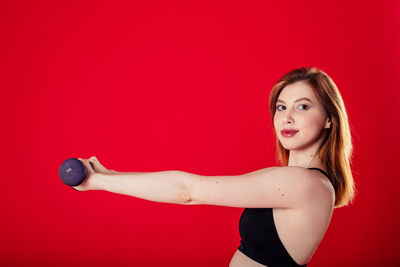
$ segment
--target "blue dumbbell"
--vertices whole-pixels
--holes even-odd
[[[69,186],[77,186],[81,184],[86,177],[88,173],[88,172],[81,161],[75,158],[69,158],[63,162],[59,168],[59,175],[63,183]],[[92,168],[94,169],[94,167],[91,162],[89,162]]]

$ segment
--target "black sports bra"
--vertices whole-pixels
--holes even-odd
[[[239,225],[239,230],[241,238],[241,244],[237,249],[258,263],[271,267],[275,267],[279,266],[285,267],[289,266],[306,267],[308,264],[301,265],[297,264],[290,255],[282,243],[278,235],[275,225],[272,208],[245,208],[240,218]],[[324,171],[318,168],[308,168],[318,170],[329,178],[328,174]]]

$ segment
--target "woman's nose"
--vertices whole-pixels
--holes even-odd
[[[283,124],[293,124],[294,122],[294,117],[293,117],[291,112],[289,111],[287,111],[283,117]]]

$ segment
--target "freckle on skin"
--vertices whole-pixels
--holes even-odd
[[[278,191],[280,191],[280,188],[278,188]]]
[[[284,195],[286,194],[281,194],[282,197],[286,196]]]

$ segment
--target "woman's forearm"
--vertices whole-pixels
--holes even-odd
[[[183,178],[185,177],[184,172],[172,170],[171,171],[149,172],[120,172],[114,171],[109,174],[96,173],[94,179],[94,188],[97,190],[103,190],[115,193],[127,195],[151,201],[168,203],[185,204],[189,201],[187,192]]]

